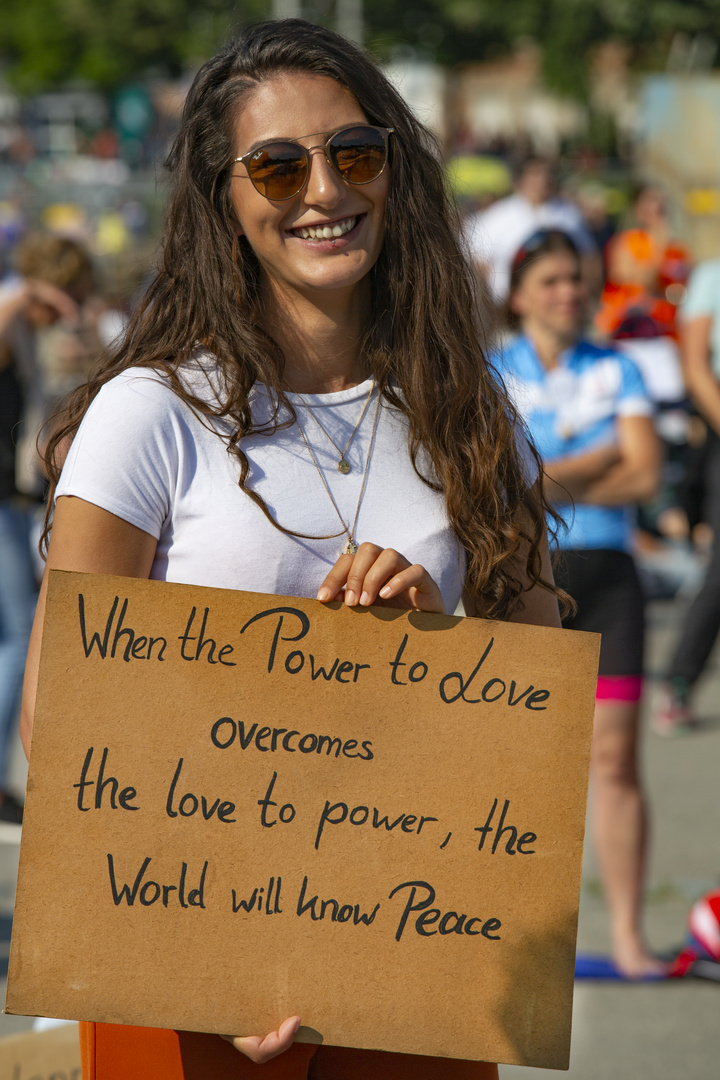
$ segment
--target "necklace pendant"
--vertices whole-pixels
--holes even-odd
[[[346,544],[343,549],[342,554],[346,554],[355,555],[358,550],[358,546],[351,537]]]
[[[351,472],[351,466],[342,456],[337,466],[339,472],[345,475]]]

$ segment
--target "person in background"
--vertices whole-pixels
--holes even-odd
[[[23,421],[17,435],[16,482],[19,490],[32,498],[42,498],[45,482],[36,446],[41,429],[53,410],[58,397],[83,381],[89,365],[100,350],[99,338],[85,326],[83,307],[95,290],[95,279],[91,259],[83,246],[74,240],[45,232],[29,233],[18,246],[14,255],[16,273],[0,285],[0,342],[12,357],[14,369],[21,385],[23,397]]]
[[[22,804],[9,787],[8,758],[19,710],[24,665],[37,595],[30,536],[34,513],[43,489],[35,443],[46,414],[46,403],[37,347],[38,332],[61,319],[77,321],[77,299],[89,280],[90,262],[76,243],[42,235],[28,237],[17,249],[15,262],[20,275],[0,285],[0,818],[2,822],[19,824],[22,820]]]
[[[665,967],[649,953],[640,928],[646,842],[646,814],[637,761],[638,725],[643,663],[643,597],[630,549],[633,525],[632,505],[653,495],[660,477],[660,455],[652,419],[652,407],[633,361],[614,350],[592,344],[581,336],[586,322],[587,289],[582,279],[579,253],[571,238],[560,231],[541,231],[518,250],[511,267],[509,309],[519,333],[504,346],[496,361],[509,393],[525,421],[543,459],[550,497],[568,524],[557,536],[561,552],[556,579],[577,603],[576,613],[563,619],[565,628],[602,633],[592,758],[594,832],[597,855],[611,918],[612,956],[618,972],[629,978],[660,976]]]
[[[496,202],[486,210],[470,216],[465,225],[466,243],[481,275],[498,305],[504,304],[508,297],[511,265],[515,253],[525,240],[541,228],[560,229],[570,235],[581,253],[584,274],[590,290],[599,292],[601,281],[601,259],[594,241],[577,206],[572,202],[558,195],[555,173],[551,163],[544,158],[532,157],[526,159],[516,170],[514,176],[514,193]]]
[[[0,823],[20,825],[23,813],[22,804],[15,793],[9,790],[8,761],[19,704],[25,656],[31,628],[36,596],[36,587],[30,547],[30,530],[32,505],[18,493],[15,482],[16,452],[14,437],[22,419],[23,407],[22,389],[8,349],[0,344]]]
[[[720,629],[720,258],[699,264],[690,277],[687,298],[681,310],[680,323],[681,361],[688,394],[708,427],[702,463],[705,510],[703,518],[711,527],[713,536],[710,557],[703,582],[686,616],[675,650],[656,698],[652,719],[653,730],[662,735],[682,734],[694,725],[694,719],[690,703],[691,692],[706,665]]]
[[[633,201],[632,210],[635,226],[615,234],[606,247],[606,280],[595,322],[597,330],[606,337],[611,336],[630,313],[650,315],[663,335],[676,336],[676,313],[686,294],[685,284],[690,270],[690,256],[687,249],[672,238],[666,197],[656,185],[646,184],[639,188]]]

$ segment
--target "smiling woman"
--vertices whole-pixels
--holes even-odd
[[[659,448],[642,379],[632,361],[621,353],[583,339],[587,297],[577,248],[571,238],[558,230],[541,230],[529,238],[513,259],[509,304],[522,332],[506,343],[500,362],[508,386],[542,450],[549,489],[571,524],[557,539],[563,551],[562,570],[565,586],[577,602],[577,611],[566,622],[567,628],[602,633],[592,758],[595,833],[599,863],[610,910],[613,957],[617,969],[627,978],[658,977],[666,967],[649,952],[641,932],[641,907],[646,838],[646,817],[637,756],[644,631],[642,590],[630,551],[633,526],[632,503],[651,497],[660,476]]]
[[[102,358],[91,380],[70,399],[48,444],[47,464],[52,483],[48,567],[342,601],[349,606],[379,604],[437,612],[454,611],[463,598],[468,613],[558,626],[557,595],[548,563],[542,482],[537,460],[484,354],[472,273],[457,240],[458,224],[436,144],[368,56],[340,36],[296,19],[259,24],[201,68],[187,97],[181,128],[169,158],[173,189],[159,269],[119,342]],[[268,1035],[227,1037],[240,1054],[214,1036],[201,1036],[199,1076],[255,1076],[258,1063],[276,1059],[259,1074],[270,1078],[459,1080],[497,1077],[494,1064],[292,1044],[301,1019],[291,1016]],[[183,1075],[176,1033],[104,1025],[86,1025],[84,1077],[168,1080]],[[23,714],[25,744],[30,742],[45,594],[43,586],[28,659]]]

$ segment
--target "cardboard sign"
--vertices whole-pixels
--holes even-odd
[[[73,1024],[40,1032],[29,1031],[0,1038],[0,1080],[81,1080],[80,1053],[77,1024]]]
[[[567,1067],[588,768],[599,636],[379,608],[358,610],[301,599],[53,571],[50,578],[10,963],[7,1011],[222,1033],[264,1034],[294,1012],[302,1015],[306,1037],[340,1045],[559,1068]]]

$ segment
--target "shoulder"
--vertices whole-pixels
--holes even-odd
[[[526,341],[521,335],[514,335],[505,339],[497,348],[490,359],[494,367],[505,380],[512,376],[519,377],[531,381],[538,381],[542,379],[543,371]]]
[[[162,372],[151,368],[131,367],[114,376],[102,385],[96,399],[118,401],[132,402],[136,399],[140,402],[156,403],[160,402],[167,403],[174,394],[169,378]]]
[[[636,365],[630,357],[620,349],[612,345],[594,342],[586,339],[581,339],[576,345],[573,358],[573,366],[579,369],[585,369],[597,367],[605,367],[619,371],[638,370]]]
[[[129,408],[134,415],[143,416],[153,415],[162,420],[189,416],[192,412],[191,407],[180,394],[167,374],[157,369],[141,367],[130,367],[112,378],[102,386],[91,407],[107,409]],[[180,388],[189,395],[211,406],[220,402],[221,388],[217,365],[208,354],[199,354],[176,368]]]
[[[632,358],[621,350],[607,345],[581,340],[575,350],[574,365],[580,374],[586,376],[593,385],[595,393],[603,393],[616,397],[618,412],[625,415],[652,415],[653,405],[648,393],[639,367]]]

